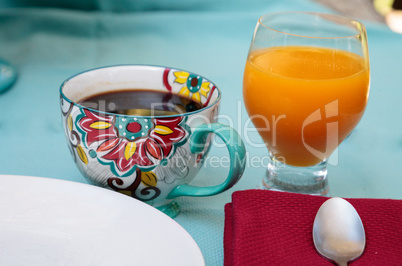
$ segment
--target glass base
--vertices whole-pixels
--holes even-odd
[[[175,202],[174,202],[169,203],[169,204],[157,207],[155,208],[161,211],[172,218],[175,218],[180,212],[180,208],[179,204]]]
[[[329,188],[328,184],[326,162],[323,162],[317,165],[309,167],[296,167],[287,165],[279,162],[274,159],[270,159],[266,175],[262,183],[262,188],[272,190],[298,193],[314,195],[329,196]]]

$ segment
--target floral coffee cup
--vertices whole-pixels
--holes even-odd
[[[179,212],[179,206],[173,200],[180,196],[209,196],[218,194],[230,188],[240,179],[245,167],[245,147],[239,135],[233,128],[216,122],[221,96],[221,92],[213,83],[198,75],[186,71],[156,66],[134,65],[125,65],[101,68],[87,71],[67,79],[61,86],[60,97],[64,129],[70,151],[79,170],[91,183],[123,193],[152,205],[174,218]],[[83,106],[78,102],[91,96],[107,92],[120,91],[128,89],[136,89],[168,92],[186,96],[202,106],[199,110],[163,116],[156,115],[148,116],[123,115],[105,112]],[[222,138],[228,149],[231,161],[228,177],[219,185],[204,187],[193,186],[189,184],[200,169],[211,146],[211,132]]]

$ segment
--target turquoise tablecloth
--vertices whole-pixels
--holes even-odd
[[[242,103],[242,75],[249,44],[258,17],[265,13],[286,10],[329,11],[313,2],[296,0],[260,1],[221,0],[187,1],[183,0],[125,1],[100,0],[96,1],[32,1],[9,1],[4,2],[0,14],[0,57],[13,63],[19,71],[19,79],[12,89],[0,95],[0,174],[39,176],[86,183],[76,168],[70,156],[62,131],[59,107],[59,86],[68,77],[78,72],[95,67],[118,64],[143,64],[164,65],[189,70],[207,77],[216,83],[223,92],[221,111],[221,122],[231,124],[245,139],[249,157],[248,166],[241,181],[230,190],[220,195],[207,198],[181,198],[182,213],[175,219],[191,234],[203,252],[207,265],[221,265],[223,261],[223,241],[224,204],[229,202],[232,191],[253,188],[259,185],[264,174],[266,161],[258,161],[267,154],[261,140],[255,133],[244,134],[248,117]],[[372,78],[370,98],[366,113],[356,130],[341,146],[334,164],[328,168],[331,195],[349,197],[402,198],[402,177],[400,165],[402,161],[402,76],[401,72],[402,58],[402,36],[392,32],[384,25],[366,22],[368,31]],[[226,164],[218,168],[212,161],[204,167],[194,183],[199,185],[217,183],[225,177],[228,170]],[[213,147],[210,156],[226,156],[226,148]]]

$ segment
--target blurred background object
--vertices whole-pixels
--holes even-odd
[[[352,0],[354,1],[344,0],[333,1],[331,0],[313,0],[324,5],[338,12],[343,14],[357,19],[374,21],[382,23],[386,23],[392,31],[402,34],[402,0]]]
[[[392,30],[398,33],[402,33],[402,0],[393,0],[383,1],[385,0],[380,1],[376,0],[377,3],[378,1],[380,10],[384,12],[384,14],[386,22],[391,29]],[[383,5],[380,4],[384,1]]]
[[[14,67],[9,63],[1,59],[0,60],[0,94],[4,92],[10,88],[15,82],[17,78],[17,73]]]
[[[324,5],[338,12],[350,17],[363,20],[368,20],[380,22],[385,22],[384,18],[378,11],[375,7],[374,2],[378,2],[375,0],[351,0],[353,1],[347,0],[339,0],[335,1],[331,0],[315,0],[315,1]],[[394,1],[392,0],[380,0],[384,2]]]

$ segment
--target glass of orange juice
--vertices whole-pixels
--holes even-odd
[[[327,164],[330,156],[338,146],[354,129],[362,117],[368,100],[370,79],[369,70],[369,61],[366,31],[364,25],[356,20],[337,15],[306,12],[283,12],[268,14],[260,18],[255,29],[244,72],[243,87],[244,103],[251,120],[268,148],[270,159],[267,171],[262,183],[263,188],[274,190],[321,195],[328,195]]]

